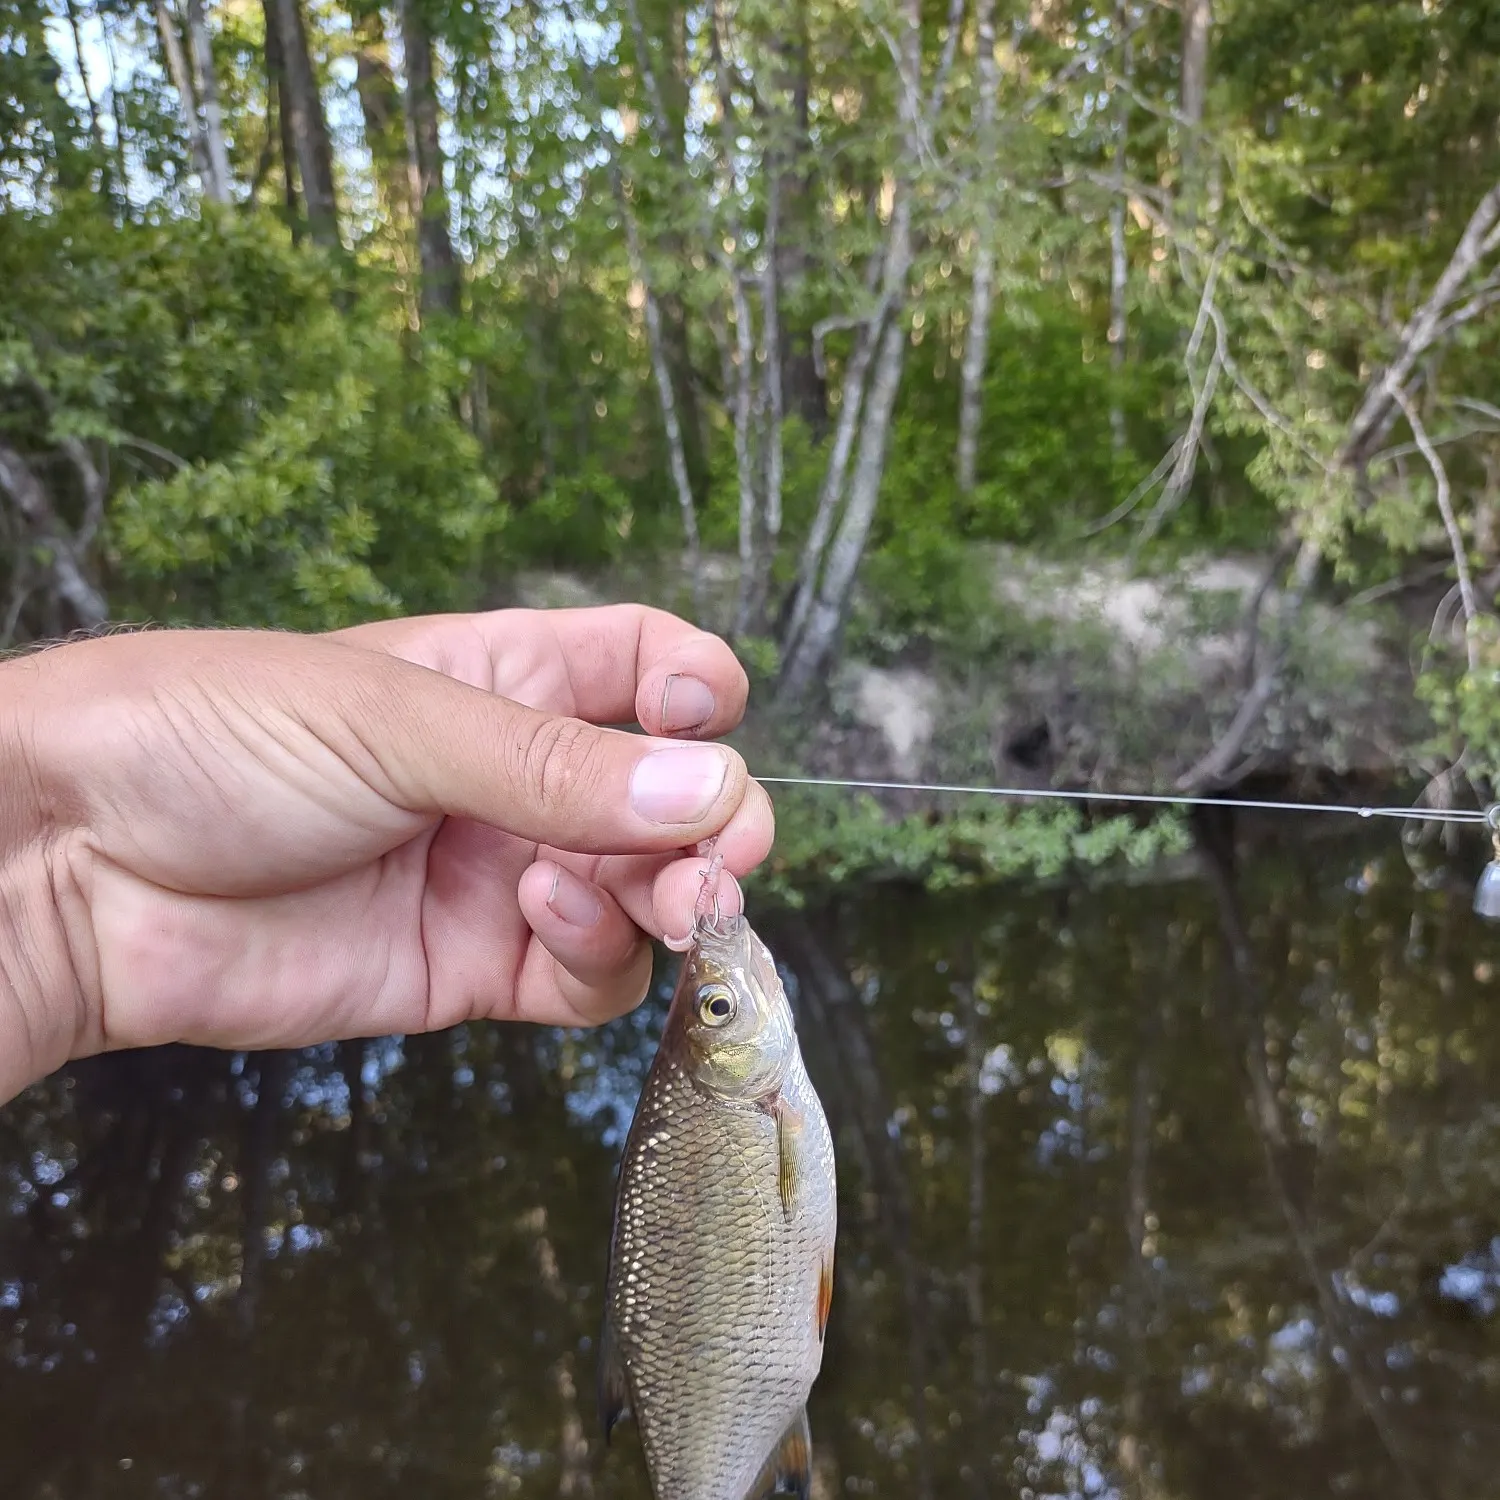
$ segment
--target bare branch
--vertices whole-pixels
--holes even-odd
[[[107,620],[108,610],[104,597],[85,575],[76,541],[58,516],[44,487],[22,455],[7,444],[0,441],[0,487],[30,527],[38,545],[48,553],[54,585],[59,595],[69,604],[81,625],[88,627],[96,626]]]
[[[1169,447],[1166,453],[1156,466],[1132,491],[1124,500],[1102,519],[1081,533],[1081,538],[1088,538],[1099,534],[1127,516],[1175,464],[1183,440],[1180,436]]]
[[[217,184],[202,125],[197,112],[197,104],[187,60],[183,51],[176,20],[167,0],[154,0],[154,9],[169,76],[178,95],[181,115],[188,136],[196,170],[206,194],[212,198],[217,197]]]
[[[944,40],[941,54],[936,69],[927,105],[927,116],[934,121],[942,109],[959,38],[961,34],[966,0],[949,0]]]
[[[1229,726],[1205,755],[1177,780],[1177,791],[1194,794],[1209,786],[1222,784],[1230,770],[1241,757],[1243,746],[1278,689],[1289,645],[1290,628],[1321,563],[1321,549],[1314,541],[1303,539],[1293,565],[1290,585],[1282,600],[1278,621],[1278,641],[1274,650],[1246,694]]]
[[[827,374],[825,342],[828,334],[835,331],[865,328],[870,321],[871,314],[846,314],[826,317],[815,323],[812,332],[812,346],[815,369],[821,378],[826,378]]]
[[[1500,407],[1476,398],[1468,397],[1449,397],[1450,404],[1473,411],[1500,424]]]
[[[1136,543],[1142,545],[1154,537],[1165,519],[1177,508],[1192,482],[1207,416],[1216,390],[1223,361],[1218,332],[1220,320],[1210,316],[1225,248],[1222,244],[1215,252],[1201,293],[1198,312],[1185,352],[1184,359],[1190,382],[1194,388],[1194,400],[1188,430],[1176,446],[1176,456],[1172,471],[1159,501],[1148,516]],[[1207,371],[1200,385],[1195,375],[1195,362],[1205,332],[1210,326],[1214,328],[1215,346]]]
[[[1217,344],[1204,379],[1195,401],[1188,429],[1180,443],[1171,475],[1156,506],[1149,515],[1137,540],[1137,545],[1142,545],[1156,535],[1162,523],[1177,507],[1191,485],[1195,473],[1197,456],[1203,441],[1205,421],[1215,393],[1222,364],[1222,358]]]
[[[1416,409],[1401,388],[1396,387],[1393,394],[1412,429],[1413,435],[1434,478],[1437,503],[1452,552],[1464,616],[1466,653],[1470,673],[1478,673],[1480,666],[1478,647],[1473,628],[1479,613],[1463,538],[1452,507],[1450,483],[1445,467]]]
[[[1359,467],[1365,460],[1393,407],[1400,404],[1397,392],[1403,390],[1417,362],[1440,335],[1444,317],[1468,277],[1492,245],[1491,235],[1500,229],[1500,182],[1491,187],[1475,208],[1449,262],[1427,298],[1401,331],[1393,358],[1371,385],[1350,423],[1340,461],[1347,466]]]
[[[187,0],[187,25],[190,44],[203,111],[203,134],[205,155],[210,167],[210,179],[205,185],[208,196],[217,202],[228,203],[231,197],[230,186],[232,180],[225,138],[224,121],[211,45],[207,29],[203,0]]]

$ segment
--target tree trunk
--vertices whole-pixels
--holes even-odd
[[[923,158],[923,142],[943,103],[942,79],[934,88],[925,115],[921,97],[922,32],[920,0],[902,0],[902,37],[897,69],[903,83],[898,92],[904,158],[898,165],[877,310],[868,321],[864,357],[872,359],[869,389],[860,404],[858,456],[850,479],[848,501],[824,563],[811,546],[804,552],[798,599],[785,639],[785,657],[777,693],[785,700],[796,701],[826,667],[834,651],[873,519],[883,476],[889,432],[904,365],[907,335],[901,315],[913,260],[910,178]],[[842,484],[829,482],[843,457],[840,441],[849,431],[847,410],[842,417],[815,523],[831,523]],[[821,567],[822,577],[810,609],[805,606]]]
[[[201,102],[205,152],[212,180],[207,186],[208,195],[219,203],[229,203],[231,196],[231,173],[226,145],[224,121],[210,39],[202,0],[187,0],[187,26]]]
[[[418,219],[418,241],[422,272],[421,306],[424,315],[456,315],[459,309],[459,271],[449,229],[449,203],[444,178],[445,162],[441,146],[431,38],[421,7],[422,0],[400,0],[400,18],[405,59],[408,136],[410,151],[410,197]]]
[[[75,0],[65,0],[65,8],[74,44],[77,69],[88,109],[92,143],[100,158],[103,182],[107,193],[116,187],[122,195],[124,190],[123,176],[118,184],[111,184],[113,163],[104,138],[99,107],[93,91],[82,40],[81,29]]]
[[[125,153],[126,130],[123,106],[118,85],[118,70],[111,31],[106,19],[101,16],[101,27],[109,76],[109,96],[111,113],[114,123],[114,173],[122,214],[129,207],[128,172]]]
[[[661,309],[650,281],[635,216],[626,190],[612,134],[601,127],[611,187],[625,231],[631,274],[642,290],[648,347],[667,442],[669,462],[683,523],[686,562],[694,616],[701,619],[703,607],[699,535],[693,490],[691,485],[676,394],[669,365]],[[603,116],[603,104],[592,70],[584,69],[584,86],[598,116]]]
[[[638,0],[625,0],[637,64],[655,125],[654,140],[675,174],[685,171],[688,88],[684,81],[685,58],[683,52],[685,13],[667,0],[658,34],[661,50],[672,62],[663,75],[653,60],[656,49],[646,31]],[[665,368],[674,391],[683,455],[693,493],[706,493],[711,479],[708,457],[710,437],[705,424],[691,352],[687,314],[681,297],[671,287],[654,292]],[[693,252],[682,233],[670,224],[657,236],[664,260],[674,264],[688,264]],[[676,205],[668,205],[667,218],[672,218]]]
[[[1201,124],[1205,103],[1209,30],[1211,23],[1211,0],[1182,0],[1181,114],[1194,126]]]
[[[404,224],[410,211],[410,183],[401,102],[389,56],[389,48],[380,8],[355,6],[350,7],[351,25],[355,42],[356,84],[366,144],[370,152],[374,179],[388,217],[397,224]]]
[[[1112,151],[1114,166],[1114,190],[1109,213],[1110,252],[1110,316],[1108,333],[1113,379],[1110,408],[1110,422],[1113,450],[1121,455],[1127,447],[1126,421],[1119,394],[1128,346],[1128,263],[1125,228],[1126,208],[1126,167],[1128,147],[1129,99],[1127,88],[1118,85],[1115,91]],[[1120,4],[1116,12],[1116,26],[1122,45],[1121,71],[1124,83],[1128,85],[1133,75],[1133,47],[1129,38],[1130,20],[1128,4]]]
[[[991,235],[992,227],[986,219],[978,233],[975,255],[968,324],[962,362],[959,425],[957,448],[957,477],[960,493],[969,494],[975,489],[978,437],[982,408],[982,391],[987,359],[989,327],[992,316],[994,255]]]
[[[876,508],[883,474],[890,423],[902,374],[907,337],[903,321],[894,313],[886,322],[876,359],[870,395],[861,427],[859,452],[844,515],[832,544],[822,584],[802,638],[784,676],[783,694],[792,701],[803,695],[833,655]]]
[[[981,204],[975,227],[976,245],[968,325],[962,362],[957,465],[957,477],[960,492],[970,494],[975,487],[978,434],[982,409],[982,393],[993,302],[995,217],[987,186],[980,186]],[[987,185],[993,174],[998,83],[998,69],[995,54],[994,0],[978,0],[976,11],[976,83],[978,94],[975,110],[976,139],[979,151],[979,180]]]
[[[834,651],[873,519],[882,481],[891,421],[903,371],[907,334],[900,312],[912,259],[912,236],[908,190],[902,185],[894,206],[886,272],[889,307],[874,358],[869,390],[861,415],[858,452],[843,516],[831,545],[820,587],[803,632],[788,659],[781,684],[782,696],[794,701],[803,695],[828,663]]]
[[[812,177],[815,158],[810,132],[810,69],[806,2],[799,0],[793,38],[778,49],[783,62],[777,91],[790,95],[790,110],[774,122],[783,137],[768,154],[774,163],[771,171],[778,208],[778,233],[774,254],[781,324],[779,381],[785,412],[802,421],[814,438],[822,438],[828,423],[827,392],[813,352],[811,323],[801,306],[812,257],[811,248],[817,233]]]
[[[1212,19],[1211,0],[1181,0],[1182,48],[1180,83],[1180,113],[1184,117],[1179,194],[1185,201],[1185,210],[1189,218],[1195,217],[1197,208],[1198,136],[1204,115],[1207,81],[1209,35]]]
[[[768,188],[765,260],[762,277],[762,313],[765,368],[764,383],[768,406],[764,482],[765,535],[759,559],[751,610],[753,628],[763,628],[772,572],[779,546],[781,528],[784,468],[783,430],[784,426],[783,353],[781,334],[781,302],[778,272],[780,217],[780,183],[773,175]]]
[[[285,101],[287,96],[286,69],[275,10],[276,0],[263,0],[267,99],[268,111],[274,111],[283,177],[283,198],[287,222],[295,244],[301,240],[302,220],[296,173],[296,151]]]
[[[206,194],[213,196],[213,171],[197,110],[197,103],[190,72],[177,27],[177,22],[166,0],[154,0],[154,10],[168,73],[179,100],[180,111],[188,137],[195,170]]]
[[[334,184],[331,147],[320,93],[312,62],[299,0],[268,0],[268,18],[273,10],[282,63],[281,108],[293,146],[306,212],[308,229],[315,242],[334,250],[340,247],[337,200]]]
[[[752,460],[750,431],[753,399],[754,345],[750,308],[734,262],[726,255],[726,273],[729,279],[735,318],[736,345],[733,362],[735,385],[734,414],[734,439],[739,506],[738,521],[738,548],[740,575],[733,629],[734,636],[741,639],[751,628],[757,559],[756,555],[757,499]]]
[[[626,230],[628,251],[633,273],[642,286],[648,345],[668,447],[669,464],[677,494],[683,526],[687,567],[695,615],[701,617],[700,541],[693,493],[689,478],[681,426],[672,378],[668,364],[660,310],[648,278],[635,218],[625,198],[616,167],[614,174],[617,199]]]
[[[859,428],[868,368],[878,343],[888,310],[888,301],[883,297],[874,313],[860,326],[855,347],[844,370],[839,417],[826,465],[818,501],[799,564],[797,584],[783,635],[783,649],[789,658],[795,653],[815,601],[822,561],[843,497],[848,463]]]
[[[827,666],[834,652],[874,517],[884,471],[891,422],[903,372],[907,335],[902,316],[913,259],[912,180],[924,158],[924,144],[943,105],[947,71],[941,68],[927,104],[922,101],[922,0],[901,0],[901,42],[897,59],[899,111],[903,151],[896,170],[890,221],[882,269],[881,298],[876,312],[868,322],[867,349],[874,349],[868,391],[861,403],[858,453],[842,518],[827,554],[817,594],[800,632],[789,628],[778,695],[795,702]],[[804,552],[803,581],[817,578],[821,559]],[[830,520],[838,490],[826,483],[820,506],[831,496]],[[838,457],[837,439],[829,469]]]

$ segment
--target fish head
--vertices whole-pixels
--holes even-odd
[[[777,1093],[787,1074],[797,1047],[794,1018],[773,959],[742,914],[701,923],[686,957],[679,987],[679,1021],[687,1068],[697,1085],[725,1102],[752,1102]]]

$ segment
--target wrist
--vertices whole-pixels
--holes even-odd
[[[0,664],[0,1104],[66,1062],[77,1051],[84,1031],[82,999],[70,953],[63,889],[67,884],[66,832],[48,812],[30,730],[38,671],[45,670],[37,656]]]

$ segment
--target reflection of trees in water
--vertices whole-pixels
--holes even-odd
[[[1012,892],[929,901],[891,892],[849,897],[818,916],[765,913],[763,931],[790,971],[810,1062],[839,1137],[843,1228],[826,1373],[812,1401],[818,1493],[932,1498],[1009,1495],[1446,1497],[1484,1492],[1500,1450],[1500,1092],[1500,1016],[1491,1002],[1494,938],[1468,918],[1462,891],[1415,890],[1399,858],[1366,862],[1375,840],[1245,861],[1208,840],[1201,882],[1075,889],[1066,901]],[[0,1494],[15,1498],[204,1494],[232,1497],[645,1496],[629,1429],[606,1459],[597,1438],[591,1389],[620,1109],[648,1061],[655,1031],[645,1019],[585,1037],[503,1027],[238,1060],[182,1050],[106,1059],[44,1084],[0,1116]]]

